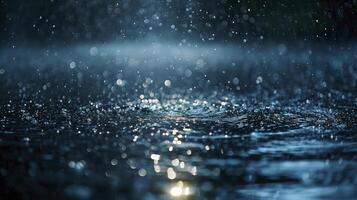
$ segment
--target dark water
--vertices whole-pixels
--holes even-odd
[[[65,198],[74,199],[357,199],[357,50],[355,45],[347,46],[298,43],[289,45],[272,43],[263,45],[230,46],[218,45],[177,47],[173,44],[143,44],[80,45],[69,47],[27,48],[3,48],[0,52],[0,176],[0,195],[6,199],[61,199]]]

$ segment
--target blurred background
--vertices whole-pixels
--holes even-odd
[[[275,40],[324,40],[337,41],[353,39],[357,36],[357,0],[318,0],[314,1],[306,0],[297,1],[287,0],[276,1],[256,0],[128,0],[94,0],[90,1],[78,0],[40,0],[36,1],[16,0],[1,0],[0,14],[1,44],[20,43],[70,42],[97,41],[152,40],[162,39],[179,41],[224,42],[238,42],[257,41],[266,39]]]

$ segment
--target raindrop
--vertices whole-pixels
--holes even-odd
[[[164,83],[165,86],[167,87],[171,87],[171,81],[169,80],[165,80]]]

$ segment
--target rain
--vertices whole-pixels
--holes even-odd
[[[141,199],[145,200],[158,199],[255,199],[293,200],[298,199],[357,199],[357,29],[355,21],[357,14],[357,0],[319,0],[315,1],[215,0],[47,0],[30,2],[23,0],[2,1],[0,7],[0,199]]]

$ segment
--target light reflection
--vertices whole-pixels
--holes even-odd
[[[151,157],[152,161],[153,159],[156,164],[160,159],[161,156],[158,154],[151,154],[150,159]]]
[[[171,163],[172,165],[176,167],[180,164],[180,160],[177,158],[171,161]]]
[[[169,192],[170,196],[176,199],[185,199],[185,198],[190,196],[194,194],[193,188],[188,184],[181,181],[179,181],[171,187],[169,188]]]
[[[161,171],[161,170],[160,166],[155,164],[154,167],[154,169],[156,173],[160,173]]]
[[[176,177],[176,173],[173,168],[169,167],[167,170],[167,177],[172,180],[173,179],[177,178]]]
[[[193,168],[192,166],[191,173],[194,177],[195,176],[197,175],[197,168],[195,165]]]

